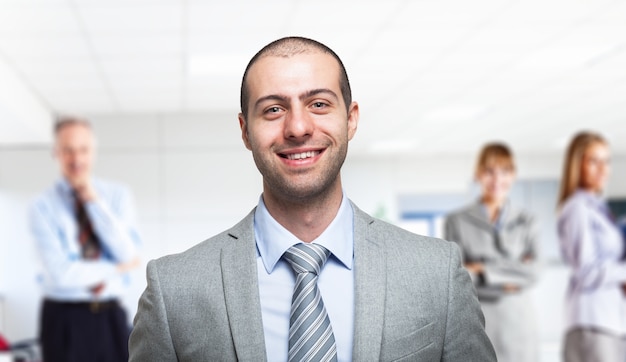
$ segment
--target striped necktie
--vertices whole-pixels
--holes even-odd
[[[78,241],[81,247],[81,254],[84,260],[95,260],[100,258],[101,252],[101,245],[99,239],[94,230],[84,205],[82,201],[79,198],[75,190],[73,193],[76,212],[76,218],[78,225]],[[100,294],[104,288],[104,283],[100,283],[90,288],[91,292],[96,295]]]
[[[330,321],[317,285],[318,274],[330,255],[329,251],[321,245],[306,243],[301,243],[291,247],[284,253],[284,259],[288,261],[296,273],[296,282],[293,295],[290,318],[288,358],[290,362],[319,361],[337,361],[336,344]]]
[[[76,218],[78,225],[78,240],[81,247],[81,254],[84,259],[97,259],[100,257],[101,247],[98,237],[93,229],[93,226],[90,220],[84,205],[75,192],[74,193],[74,197],[76,214]]]

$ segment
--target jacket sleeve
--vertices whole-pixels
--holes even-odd
[[[444,221],[444,239],[456,243],[459,247],[462,254],[462,262],[468,261],[467,255],[466,255],[462,241],[463,238],[461,237],[458,224],[458,217],[454,215],[448,215]]]
[[[444,223],[443,234],[445,240],[447,240],[457,242],[459,241],[458,233],[454,224],[454,217],[450,215],[449,215],[445,217]]]
[[[460,252],[457,246],[450,242],[450,257],[448,281],[449,292],[444,349],[442,356],[442,361],[496,361],[496,356],[493,347],[484,330],[484,317],[467,271],[462,267]]]
[[[161,290],[157,266],[156,261],[149,261],[147,268],[147,286],[139,301],[137,313],[134,319],[134,326],[129,339],[129,361],[177,361],[176,354],[170,332],[167,316],[167,312],[165,307]]]
[[[459,230],[458,222],[458,218],[454,215],[449,215],[445,218],[444,225],[444,239],[453,242],[459,246],[462,256],[462,262],[474,261],[476,260],[467,260],[471,258],[469,258],[466,253]],[[475,273],[469,273],[471,279],[474,286],[478,287],[482,281],[481,277]]]

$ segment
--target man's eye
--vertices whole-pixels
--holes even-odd
[[[278,107],[271,107],[266,110],[267,113],[276,113],[280,111],[280,108]]]
[[[322,108],[326,106],[326,104],[322,102],[314,102],[313,105],[314,108]]]

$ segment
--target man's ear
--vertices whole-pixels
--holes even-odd
[[[349,108],[348,113],[348,140],[351,140],[356,132],[359,120],[359,110],[358,103],[356,102],[352,102]]]
[[[248,132],[247,123],[244,117],[243,113],[239,113],[238,116],[239,123],[242,134],[242,139],[246,148],[251,151],[251,148],[248,136]]]

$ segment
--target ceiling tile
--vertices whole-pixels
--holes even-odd
[[[81,18],[87,32],[90,36],[105,35],[124,35],[167,34],[178,31],[182,34],[182,25],[183,13],[181,3],[162,2],[158,3],[138,2],[122,2],[112,3],[98,1],[100,2],[85,2],[77,5],[78,13]]]
[[[67,56],[63,59],[44,57],[36,57],[20,59],[17,65],[22,72],[30,77],[49,79],[55,82],[62,82],[65,77],[77,77],[89,74],[96,73],[97,69],[94,64],[91,57],[84,56],[72,57]]]
[[[66,34],[65,35],[43,36],[5,37],[0,34],[0,50],[17,62],[23,60],[46,59],[55,59],[53,60],[81,57],[90,57],[90,50],[81,34]]]
[[[149,113],[153,112],[154,104],[159,104],[160,112],[181,112],[181,97],[178,92],[174,92],[170,89],[152,89],[144,92],[130,92],[117,95],[117,99],[121,112],[128,112]]]
[[[60,77],[48,76],[42,76],[29,78],[36,87],[42,92],[46,94],[51,92],[76,91],[96,89],[100,89],[104,88],[104,84],[98,73],[84,73],[78,76],[63,76],[61,80],[57,79]]]
[[[0,2],[1,11],[0,12],[0,34],[4,37],[18,38],[23,37],[46,37],[64,35],[76,35],[80,30],[79,24],[75,18],[71,8],[66,1],[28,1],[8,2],[4,1]]]
[[[233,34],[246,34],[253,38],[257,32],[276,32],[286,28],[285,24],[291,17],[296,2],[279,0],[253,1],[214,1],[210,2],[202,0],[188,0],[186,15],[188,23],[186,26],[193,32],[204,30],[210,30],[218,36],[227,38]]]
[[[97,113],[109,113],[119,111],[105,90],[101,89],[92,89],[88,91],[84,90],[53,92],[44,95],[54,106],[54,111],[60,113],[80,114]]]
[[[372,0],[360,1],[356,10],[353,3],[348,1],[319,0],[314,2],[294,2],[293,11],[290,18],[286,19],[289,26],[294,29],[327,29],[324,33],[334,32],[339,33],[343,30],[350,30],[351,27],[357,27],[362,29],[365,27],[372,27],[376,30],[382,30],[387,23],[393,20],[403,8],[406,2],[401,0],[376,1]],[[347,16],[354,15],[348,21]],[[378,19],[374,23],[372,19]]]
[[[130,34],[120,35],[96,35],[90,37],[95,53],[98,57],[109,58],[118,58],[137,57],[137,56],[154,58],[159,57],[166,57],[179,56],[183,53],[182,35],[178,32],[171,32],[171,34],[137,35]]]
[[[104,58],[99,61],[105,74],[109,77],[119,76],[132,77],[136,75],[143,76],[149,76],[158,77],[164,74],[168,76],[176,75],[183,76],[183,65],[181,57],[159,57],[155,58],[151,57],[138,56],[132,57],[126,57]]]

